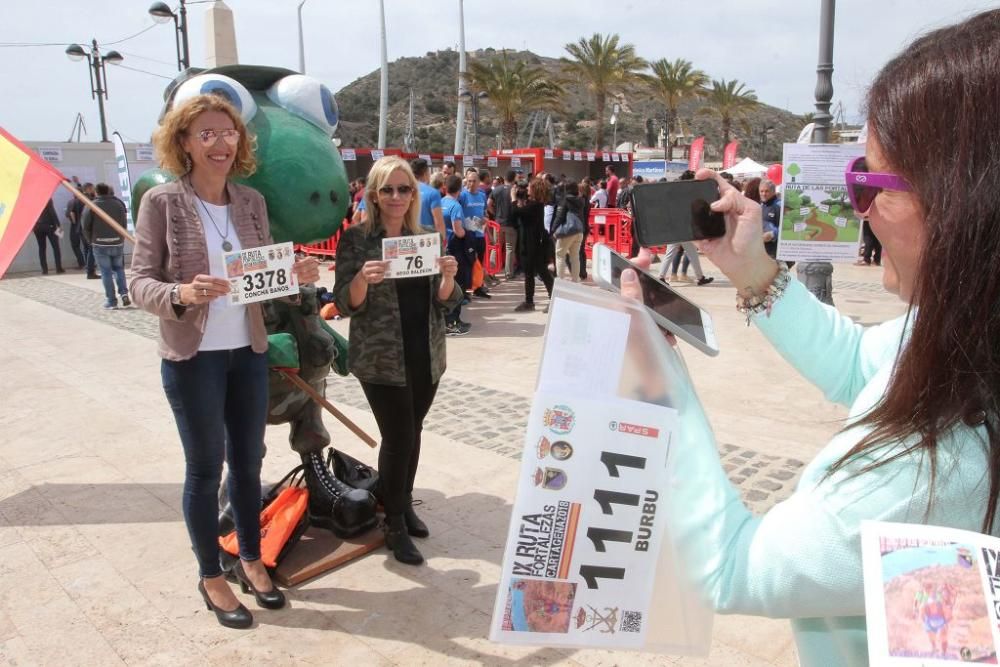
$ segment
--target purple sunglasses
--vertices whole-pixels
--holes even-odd
[[[857,214],[864,214],[870,209],[876,196],[883,190],[910,191],[911,187],[905,180],[895,174],[871,172],[867,170],[866,157],[862,156],[851,161],[845,172],[845,180],[850,201]]]

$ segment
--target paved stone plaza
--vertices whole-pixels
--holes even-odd
[[[416,495],[433,536],[418,543],[429,562],[418,569],[397,563],[382,549],[289,591],[290,607],[276,612],[256,609],[254,629],[239,632],[220,628],[195,591],[196,569],[179,508],[184,459],[159,379],[155,319],[136,308],[105,312],[100,282],[72,273],[61,276],[19,275],[0,280],[0,427],[0,662],[12,664],[286,664],[431,665],[452,664],[667,665],[792,665],[796,663],[787,621],[716,616],[712,651],[708,659],[500,646],[486,640],[519,465],[520,448],[545,327],[545,314],[511,312],[522,296],[520,281],[501,284],[490,301],[476,300],[463,314],[474,326],[470,336],[448,339],[449,368],[427,420]],[[734,310],[734,289],[709,267],[717,282],[707,287],[680,287],[713,314],[722,353],[713,360],[682,344],[687,363],[716,432],[723,464],[750,507],[760,513],[790,493],[804,464],[839,427],[847,410],[831,404],[796,374]],[[872,325],[903,313],[903,305],[880,288],[881,269],[837,265],[834,297],[843,313]],[[328,383],[328,398],[372,435],[378,432],[356,380],[332,375]],[[275,480],[298,462],[286,443],[287,427],[268,427],[264,479]],[[338,447],[373,464],[376,455],[328,414],[325,419]],[[331,323],[346,335],[348,321]]]

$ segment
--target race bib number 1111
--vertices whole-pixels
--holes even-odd
[[[299,286],[291,267],[295,262],[293,243],[287,242],[232,252],[223,252],[223,261],[231,288],[230,302],[234,304],[247,304],[300,293]]]

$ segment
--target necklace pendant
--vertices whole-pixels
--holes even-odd
[[[222,247],[224,251],[228,252],[232,250],[233,248],[232,244],[227,240],[223,240]]]

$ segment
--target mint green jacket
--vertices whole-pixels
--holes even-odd
[[[832,400],[850,408],[846,429],[834,436],[806,467],[794,493],[762,516],[751,515],[721,468],[713,439],[683,440],[685,447],[677,451],[672,521],[680,529],[676,541],[698,584],[718,612],[791,619],[802,666],[868,665],[859,524],[865,519],[938,525],[979,531],[985,511],[988,491],[985,427],[958,427],[939,442],[937,478],[929,511],[930,483],[927,461],[916,454],[863,474],[854,475],[860,466],[854,465],[821,482],[828,468],[860,440],[867,430],[852,425],[884,396],[900,348],[908,332],[905,316],[867,329],[815,299],[798,281],[792,280],[784,296],[776,303],[770,316],[756,316],[755,323],[785,359]],[[710,430],[701,411],[691,411],[681,428]]]

